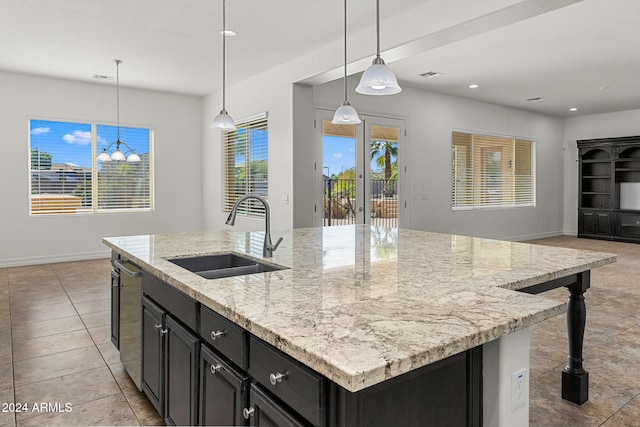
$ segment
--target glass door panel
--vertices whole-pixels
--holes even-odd
[[[330,120],[322,119],[322,226],[353,224],[357,221],[355,208],[357,195],[356,190],[356,125],[348,125],[332,124]]]
[[[401,215],[402,195],[400,191],[401,176],[406,170],[400,167],[401,161],[401,149],[404,139],[404,121],[374,116],[361,115],[362,125],[336,125],[331,123],[333,112],[317,109],[316,114],[316,160],[316,179],[318,192],[316,196],[316,225],[329,226],[352,224],[369,224],[393,227],[398,227]]]

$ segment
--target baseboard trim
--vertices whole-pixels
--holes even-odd
[[[552,231],[548,232],[524,235],[514,236],[504,239],[504,240],[515,241],[522,241],[539,239],[558,236],[563,235],[563,231]]]
[[[102,258],[106,258],[110,256],[110,250],[106,249],[100,251],[76,253],[56,254],[30,257],[10,258],[0,259],[0,268],[15,267],[20,266],[44,264],[53,263],[75,261],[94,259]]]

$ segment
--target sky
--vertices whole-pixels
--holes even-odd
[[[83,168],[92,168],[91,124],[40,120],[30,120],[30,148],[50,153],[52,157],[52,163],[71,163]],[[126,143],[140,155],[149,152],[149,129],[120,127],[120,140]],[[97,154],[117,140],[117,126],[97,125]],[[121,146],[121,151],[127,154],[126,146]],[[115,144],[111,147],[111,151],[115,150]]]
[[[356,162],[356,142],[355,138],[323,135],[323,167],[329,167],[329,174],[326,169],[322,170],[324,175],[337,175],[342,171],[354,167]],[[371,171],[381,171],[382,169],[372,159],[371,164]],[[367,151],[367,156],[371,155]]]

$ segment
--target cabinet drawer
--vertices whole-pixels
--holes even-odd
[[[619,216],[619,235],[627,237],[633,237],[635,238],[640,237],[640,215],[628,214],[621,213]]]
[[[143,271],[142,280],[142,291],[168,312],[172,314],[190,328],[195,331],[197,327],[197,302],[193,299],[180,291],[147,273]]]
[[[271,392],[308,421],[317,426],[322,425],[324,421],[325,404],[324,393],[324,380],[322,376],[296,361],[292,358],[256,337],[251,336],[249,347],[249,362],[248,373],[265,389]],[[282,375],[278,381],[278,374]]]
[[[215,312],[205,306],[201,306],[201,317],[200,332],[203,339],[234,363],[244,369],[246,369],[248,361],[246,356],[247,352],[247,332],[232,322]]]

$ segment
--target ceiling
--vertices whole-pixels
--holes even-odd
[[[574,0],[549,12],[498,23],[495,7],[484,14],[476,0],[458,0],[450,3],[434,0],[390,0],[381,2],[381,13],[386,20],[425,3],[433,4],[441,15],[460,13],[461,3],[474,8],[475,19],[471,20],[478,30],[470,32],[463,21],[424,37],[419,47],[397,46],[382,54],[403,85],[565,117],[640,108],[640,4],[638,0]],[[221,43],[218,31],[222,28],[221,1],[205,0],[1,0],[3,12],[0,17],[0,70],[100,83],[92,75],[114,76],[114,58],[124,60],[120,68],[121,84],[125,86],[202,96],[221,88]],[[227,82],[234,83],[342,39],[342,2],[286,0],[227,0],[227,27],[238,32],[239,36],[227,39]],[[370,28],[375,19],[373,0],[349,0],[349,34]],[[557,0],[522,0],[522,4],[539,4],[561,2]],[[419,75],[431,71],[440,72],[441,76],[428,79]],[[472,83],[479,85],[477,89],[467,88]],[[536,101],[525,101],[530,98],[543,98]],[[487,4],[500,2],[483,0]]]

